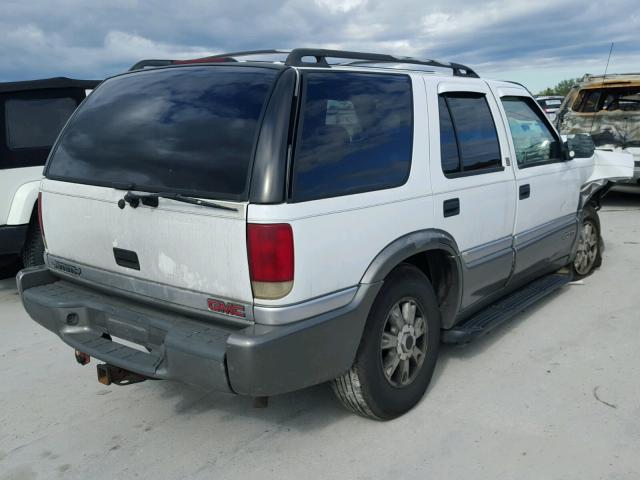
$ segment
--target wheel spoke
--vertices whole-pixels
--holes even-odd
[[[385,359],[384,364],[384,370],[388,378],[391,379],[394,374],[400,363],[400,358],[396,351],[391,350]]]
[[[390,320],[392,325],[396,330],[393,332],[396,333],[403,327],[404,323],[403,319],[402,314],[398,305],[395,305],[392,309],[389,316],[389,320]]]
[[[416,346],[412,349],[411,356],[414,360],[416,364],[416,365],[420,365],[423,356],[423,352]]]
[[[424,335],[426,332],[426,325],[425,321],[423,317],[416,317],[414,324],[415,339],[416,338],[417,339]]]
[[[404,384],[408,381],[410,374],[410,368],[409,359],[408,359],[401,361],[399,371],[400,383]]]
[[[415,319],[416,305],[413,301],[406,301],[402,306],[402,316],[405,323],[409,325],[413,325]]]
[[[381,346],[382,350],[386,350],[397,347],[397,341],[398,337],[397,336],[387,332],[383,332]]]

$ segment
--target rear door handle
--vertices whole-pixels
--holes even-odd
[[[451,199],[443,201],[443,217],[449,217],[457,215],[460,213],[460,203],[459,198],[455,198]]]
[[[530,185],[528,184],[524,184],[519,187],[519,199],[525,199],[530,197]]]

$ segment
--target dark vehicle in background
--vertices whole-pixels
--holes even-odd
[[[640,185],[640,74],[611,74],[606,76],[585,75],[579,84],[571,89],[557,114],[556,125],[561,134],[590,133],[597,148],[604,150],[628,152],[634,156],[635,166],[633,178],[622,183]]]
[[[21,260],[25,266],[42,265],[44,249],[37,217],[37,199],[42,170],[51,148],[60,131],[76,108],[85,98],[89,90],[93,89],[100,82],[93,80],[78,80],[59,77],[48,79],[0,83],[0,274]]]
[[[564,97],[560,96],[536,96],[535,99],[544,111],[548,118],[553,122],[556,118],[556,114],[562,103]]]

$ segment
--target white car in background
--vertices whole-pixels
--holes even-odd
[[[0,270],[5,264],[14,263],[19,256],[25,266],[42,264],[44,250],[36,216],[38,191],[44,165],[52,145],[68,119],[85,97],[99,82],[91,80],[76,80],[60,77],[48,79],[0,83]]]
[[[555,122],[557,112],[562,104],[564,97],[562,96],[536,96],[535,98],[538,103],[541,107],[551,122]]]

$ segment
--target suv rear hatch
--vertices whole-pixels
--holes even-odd
[[[246,248],[246,217],[251,161],[264,107],[278,73],[278,69],[229,65],[172,67],[131,73],[109,79],[93,92],[72,118],[55,146],[48,163],[42,188],[42,220],[50,267],[85,280],[198,310],[212,310],[211,298],[249,303],[253,300]],[[241,316],[245,314],[242,308],[231,314]]]

